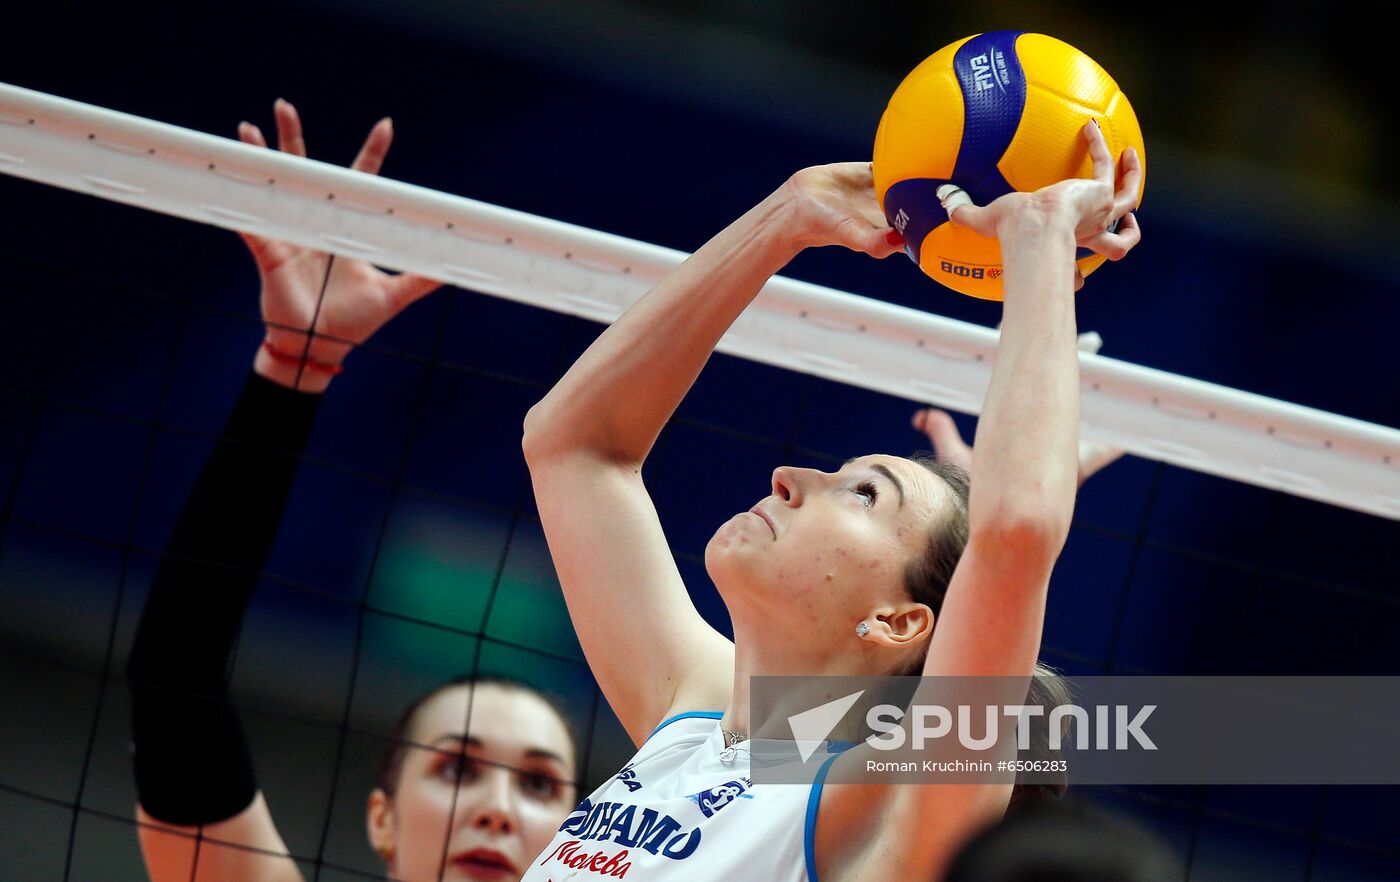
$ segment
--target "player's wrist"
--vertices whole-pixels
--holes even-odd
[[[343,369],[339,363],[323,362],[305,355],[303,349],[288,351],[282,341],[274,341],[270,335],[260,345],[254,358],[253,369],[259,376],[290,389],[311,394],[321,393],[327,389],[331,382]]]
[[[798,172],[790,177],[758,206],[761,229],[771,248],[782,256],[784,263],[808,247],[818,244],[812,229],[812,210],[809,204],[811,197],[803,188],[801,181],[802,172]]]

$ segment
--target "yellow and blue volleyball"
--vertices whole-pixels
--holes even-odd
[[[979,298],[1002,299],[1002,269],[999,242],[951,224],[935,192],[949,182],[965,190],[977,205],[985,205],[1007,192],[1036,190],[1071,177],[1092,177],[1093,167],[1081,129],[1091,119],[1098,121],[1115,160],[1131,145],[1146,162],[1142,133],[1131,104],[1110,75],[1087,54],[1055,38],[1036,33],[1003,31],[978,34],[952,43],[927,58],[907,76],[892,95],[876,133],[873,161],[875,190],[889,223],[904,236],[907,254],[929,276],[953,290]],[[1103,257],[1081,248],[1076,259],[1085,277],[1104,262]]]

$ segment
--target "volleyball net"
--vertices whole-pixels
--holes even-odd
[[[373,262],[527,304],[603,322],[612,321],[686,256],[680,252],[225,139],[10,86],[0,86],[0,168],[13,175],[183,218]],[[1143,457],[1400,520],[1400,431],[1091,354],[1081,355],[1083,435]],[[718,344],[721,352],[967,413],[978,413],[995,354],[995,334],[985,328],[779,276],[773,279]]]
[[[581,348],[684,257],[684,253],[0,83],[0,170],[44,187],[10,191],[13,198],[62,200],[76,223],[4,244],[11,346],[2,393],[8,407],[0,568],[9,753],[0,782],[0,815],[31,842],[42,879],[101,878],[114,860],[136,873],[123,661],[167,530],[220,427],[216,400],[229,400],[262,333],[251,285],[216,278],[237,242],[222,230],[247,232],[438,279],[458,289],[414,308],[362,348],[328,400],[298,477],[286,523],[317,524],[315,532],[283,530],[240,639],[232,685],[279,828],[308,880],[381,878],[363,835],[363,796],[406,699],[460,673],[507,671],[567,695],[571,716],[583,722],[585,790],[620,766],[631,750],[592,682],[560,598],[519,455],[520,420]],[[1170,477],[1188,473],[1240,483],[1241,510],[1204,516],[1259,519],[1261,543],[1277,546],[1294,499],[1349,509],[1348,536],[1320,537],[1371,559],[1350,566],[1378,569],[1395,562],[1390,522],[1400,518],[1400,431],[1096,355],[1081,354],[1084,436],[1134,453],[1124,485],[1142,498],[1140,521],[1106,524],[1081,515],[1057,574],[1046,625],[1046,659],[1076,672],[1142,672],[1172,635],[1200,632],[1202,646],[1223,634],[1201,614],[1221,601],[1188,582],[1244,584],[1232,604],[1255,613],[1261,653],[1273,624],[1259,597],[1326,598],[1341,611],[1318,611],[1314,625],[1355,625],[1358,644],[1380,670],[1394,600],[1325,566],[1269,567],[1260,548],[1185,549],[1147,528],[1170,513]],[[745,362],[742,377],[803,395],[803,375],[865,394],[977,414],[995,357],[995,330],[780,276],[774,278],[721,342],[719,359],[658,444],[652,476],[675,556],[702,614],[723,630],[728,624],[702,566],[707,528],[735,510],[716,488],[694,487],[696,466],[729,471],[760,490],[779,461],[832,468],[845,457],[794,437],[760,413],[743,429],[725,423],[704,400]],[[1334,810],[1319,822],[1265,821],[1262,830],[1396,856],[1370,840],[1363,810]],[[1199,823],[1211,800],[1132,796],[1165,826]],[[189,251],[177,272],[157,257],[114,257],[152,244]],[[529,345],[511,340],[513,326],[531,319]],[[1181,598],[1171,610],[1149,605],[1167,591]],[[1228,803],[1211,817],[1238,820]]]

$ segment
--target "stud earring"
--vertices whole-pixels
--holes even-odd
[[[870,631],[869,625],[863,621],[856,626],[856,635],[860,638],[864,638]]]

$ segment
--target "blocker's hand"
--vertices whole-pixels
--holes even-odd
[[[806,168],[794,174],[784,186],[793,211],[791,230],[796,245],[801,248],[816,246],[839,245],[880,258],[888,257],[903,248],[903,239],[888,223],[875,195],[872,168],[870,162],[848,162]]]
[[[927,436],[934,452],[940,457],[967,471],[971,470],[974,448],[964,441],[951,415],[937,408],[924,408],[914,413],[911,421],[913,428]],[[1093,475],[1122,456],[1124,451],[1102,443],[1081,439],[1079,443],[1078,485],[1082,486]],[[1096,353],[1102,344],[1102,338],[1096,332],[1086,332],[1078,337],[1078,349],[1083,352]]]
[[[280,241],[241,233],[256,263],[261,279],[260,303],[268,340],[276,350],[301,357],[307,346],[306,331],[315,326],[308,358],[318,363],[338,365],[354,345],[363,342],[404,308],[442,285],[438,281],[411,274],[389,274],[364,261],[337,256],[327,277],[328,254]],[[350,168],[369,174],[378,174],[393,138],[392,122],[385,117],[372,128]],[[280,150],[298,156],[307,156],[300,118],[292,104],[279,98],[273,107]],[[252,123],[242,122],[237,129],[241,141],[264,148],[268,146],[261,130]]]
[[[1099,126],[1092,121],[1085,125],[1083,132],[1094,167],[1094,177],[1068,179],[1030,193],[1016,192],[1005,194],[986,206],[976,206],[962,189],[949,185],[939,189],[939,197],[953,222],[985,236],[1002,236],[1028,213],[1068,219],[1074,224],[1076,243],[1114,261],[1122,259],[1141,239],[1141,232],[1133,212],[1138,202],[1143,174],[1140,156],[1132,147],[1122,153],[1122,180],[1115,189],[1115,164]],[[1109,228],[1116,220],[1118,225],[1111,233]]]

